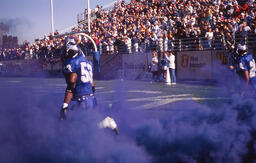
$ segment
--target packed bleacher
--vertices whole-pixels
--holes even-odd
[[[242,40],[247,42],[253,46],[256,42],[256,2],[253,0],[169,0],[132,0],[128,3],[121,1],[117,1],[111,10],[105,10],[101,7],[97,6],[91,13],[95,16],[91,23],[91,31],[89,34],[87,25],[82,26],[72,29],[72,33],[82,31],[93,37],[99,49],[101,54],[128,53],[130,54],[150,50],[157,50],[161,52],[172,50],[196,50],[219,49],[227,50],[234,49],[237,42]],[[32,44],[25,44],[22,48],[8,49],[4,49],[0,50],[0,60],[26,59],[57,58],[60,56],[60,51],[61,47],[64,43],[65,37],[58,37],[58,33],[56,30],[56,36],[46,36],[41,40],[39,40]],[[93,50],[92,42],[84,37],[77,38],[84,53],[88,56]]]

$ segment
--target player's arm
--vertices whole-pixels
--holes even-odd
[[[240,62],[239,66],[242,71],[242,74],[246,82],[246,84],[249,84],[250,78],[248,69],[244,63],[242,62]]]
[[[249,71],[243,71],[245,79],[247,84],[249,84],[250,79],[249,75]]]
[[[95,93],[96,89],[95,88],[95,84],[93,79],[91,83],[93,93]]]
[[[60,114],[60,118],[61,120],[65,120],[66,118],[66,112],[68,109],[69,102],[70,102],[74,94],[76,85],[77,78],[77,74],[75,73],[70,73],[66,75],[65,76],[65,77],[67,85],[65,95],[64,102],[61,108]]]
[[[69,74],[65,77],[66,79],[67,86],[66,89],[64,101],[64,105],[66,103],[68,105],[72,98],[75,91],[76,84],[77,78],[77,74],[75,73],[71,73]]]

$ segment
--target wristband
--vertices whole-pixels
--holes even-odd
[[[67,108],[68,106],[68,104],[67,103],[63,103],[62,108]]]

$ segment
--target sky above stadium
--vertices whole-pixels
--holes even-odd
[[[49,34],[51,30],[51,26],[50,22],[51,18],[50,11],[50,0],[0,0],[0,22],[6,23],[10,27],[9,34],[16,35],[19,39],[19,43],[23,42],[23,40],[27,40],[32,43],[35,38],[42,38],[45,34]],[[87,0],[53,0],[54,10],[54,19],[55,29],[62,30],[74,25],[77,23],[77,14],[82,13],[87,6]],[[104,6],[111,3],[116,0],[90,0],[90,7],[93,9],[97,5]]]

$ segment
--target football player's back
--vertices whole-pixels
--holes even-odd
[[[77,68],[76,71],[76,72],[78,76],[76,91],[75,96],[76,97],[93,94],[92,88],[91,85],[93,78],[92,65],[90,61],[86,59],[83,55],[79,55],[76,59],[75,63]]]

